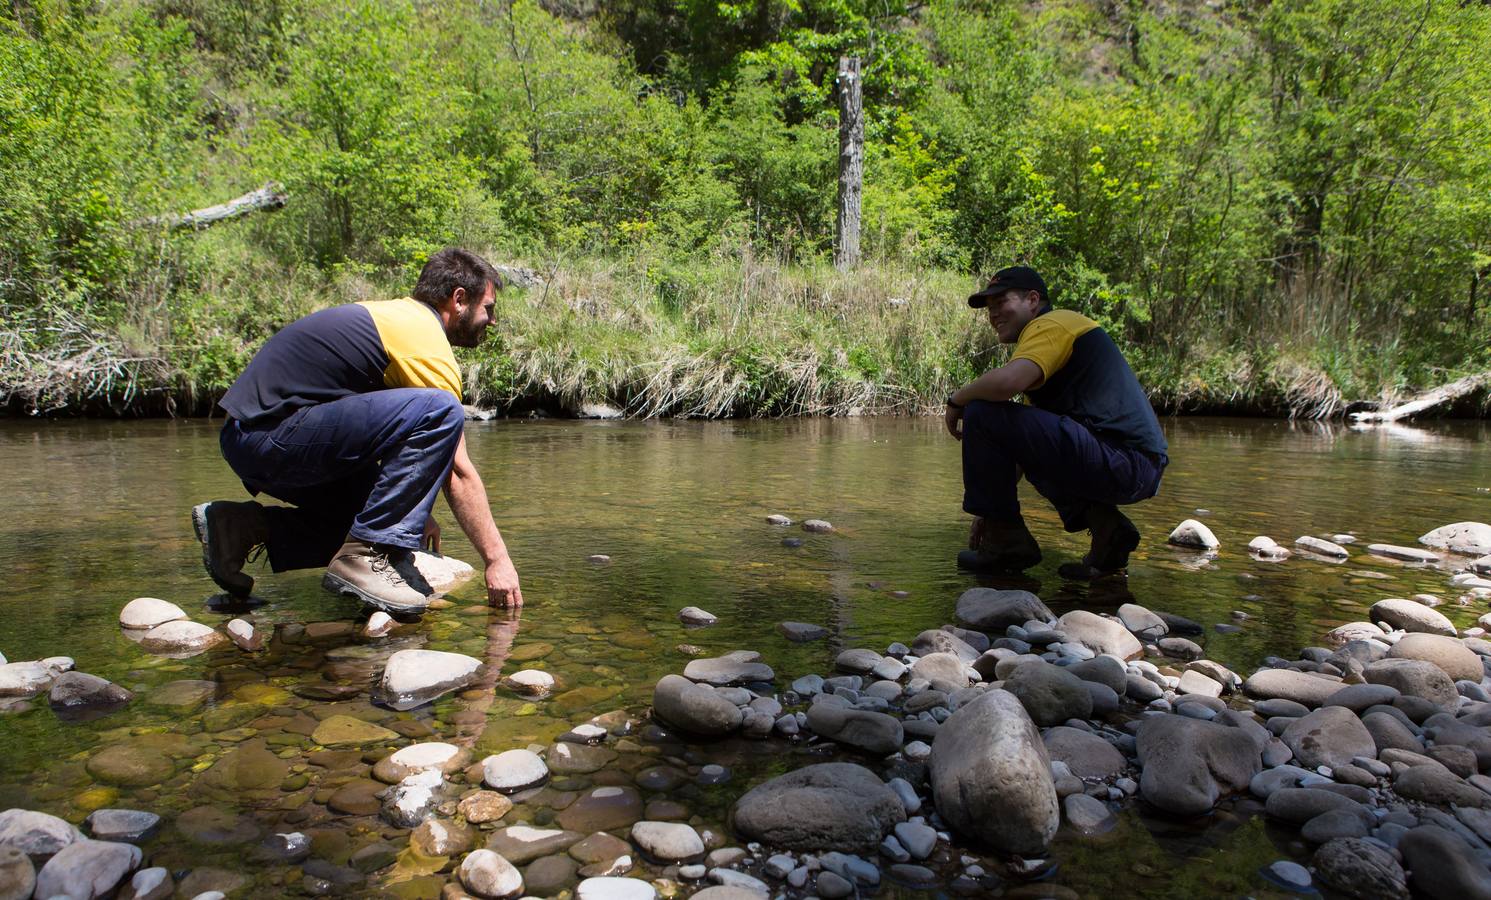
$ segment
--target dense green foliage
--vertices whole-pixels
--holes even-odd
[[[404,292],[428,252],[454,242],[549,274],[546,286],[505,296],[503,338],[468,359],[474,396],[504,404],[609,400],[643,413],[751,414],[921,408],[991,359],[990,335],[960,301],[979,273],[1018,259],[1043,268],[1060,303],[1098,318],[1120,339],[1164,405],[1330,412],[1344,399],[1397,392],[1491,363],[1491,65],[1491,5],[1440,0],[1230,0],[1202,5],[1133,0],[610,0],[592,8],[554,0],[14,0],[0,11],[0,390],[22,407],[203,410],[272,330],[319,305]],[[866,133],[864,266],[844,276],[831,270],[838,146],[834,75],[840,54],[863,57]],[[271,179],[284,184],[290,204],[198,233],[168,231],[160,218],[238,195]]]

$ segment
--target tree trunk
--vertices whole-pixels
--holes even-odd
[[[840,121],[840,138],[837,233],[835,248],[835,265],[841,272],[855,267],[860,261],[861,202],[863,171],[863,135],[861,61],[856,57],[841,57],[837,77]]]
[[[197,230],[259,210],[273,210],[281,208],[287,203],[288,197],[280,184],[270,181],[259,189],[221,204],[176,215],[152,217],[137,223],[142,225],[163,226],[172,229],[190,229]]]

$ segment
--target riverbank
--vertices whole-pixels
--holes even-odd
[[[482,348],[461,352],[468,402],[501,415],[580,415],[591,405],[630,416],[728,418],[935,413],[947,393],[1004,357],[982,317],[963,303],[972,281],[954,272],[878,263],[844,275],[827,265],[785,266],[744,257],[682,265],[648,257],[536,264],[531,284],[511,286],[499,295],[499,324]],[[0,398],[8,415],[127,417],[207,415],[255,351],[274,331],[304,314],[335,303],[406,295],[406,276],[345,272],[335,276],[279,271],[250,253],[238,259],[215,256],[214,272],[176,302],[138,310],[120,321],[97,322],[56,311],[10,322],[0,333]],[[1338,418],[1363,405],[1390,402],[1489,367],[1485,350],[1424,343],[1410,353],[1397,333],[1369,340],[1293,317],[1226,331],[1184,323],[1124,328],[1080,298],[1057,296],[1056,303],[1092,314],[1117,336],[1160,413],[1301,418]],[[1439,412],[1460,417],[1485,417],[1491,397],[1483,391]]]

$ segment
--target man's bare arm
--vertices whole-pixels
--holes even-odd
[[[468,456],[464,434],[457,447],[453,466],[445,487],[446,498],[457,521],[482,558],[489,604],[499,606],[521,606],[523,602],[518,576],[491,513],[489,502],[481,477]]]
[[[1030,360],[1021,358],[989,371],[955,391],[949,398],[951,402],[945,413],[945,426],[953,437],[961,440],[962,407],[975,400],[996,401],[1007,401],[1022,392],[1035,388],[1043,382],[1044,376],[1040,367]]]

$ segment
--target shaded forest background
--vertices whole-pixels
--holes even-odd
[[[154,0],[9,0],[0,11],[0,392],[12,412],[205,413],[265,338],[296,317],[332,303],[405,295],[429,252],[456,243],[541,274],[538,286],[502,292],[499,334],[465,357],[469,400],[513,411],[610,403],[634,414],[767,415],[922,411],[998,357],[990,330],[963,302],[980,274],[1017,260],[1042,268],[1059,304],[1094,316],[1118,338],[1162,409],[1331,415],[1352,400],[1394,396],[1491,365],[1491,5],[1437,0],[1044,0]],[[838,131],[833,78],[841,54],[863,57],[865,112],[864,264],[845,274],[832,269]],[[160,217],[220,202],[273,180],[285,186],[288,205],[197,232],[167,229]]]

